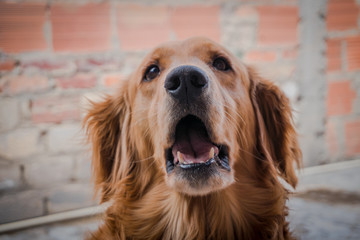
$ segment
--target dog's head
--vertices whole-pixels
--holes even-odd
[[[153,180],[154,175],[159,176],[172,190],[191,195],[203,195],[226,188],[235,181],[240,181],[240,174],[250,174],[261,175],[261,171],[257,169],[265,164],[273,173],[278,173],[287,181],[295,187],[296,181],[293,166],[294,161],[299,163],[301,155],[297,143],[288,100],[276,86],[258,77],[252,69],[239,62],[234,56],[221,46],[207,39],[201,38],[193,38],[185,41],[168,43],[158,47],[148,54],[138,69],[128,80],[122,82],[118,92],[113,96],[109,96],[103,102],[94,104],[85,120],[90,138],[93,144],[93,166],[97,183],[103,187],[104,197],[115,190],[116,184],[125,178],[131,178],[144,189]]]

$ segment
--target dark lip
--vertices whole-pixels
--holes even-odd
[[[174,164],[174,158],[172,153],[172,149],[175,142],[175,136],[176,128],[180,121],[184,118],[193,114],[187,114],[179,118],[173,126],[172,129],[174,129],[170,136],[171,136],[171,147],[165,149],[165,153],[166,167],[167,173],[171,173],[176,167],[180,168],[183,170],[191,170],[206,167],[215,164],[225,170],[230,171],[229,158],[229,149],[226,145],[222,144],[217,144],[212,141],[212,130],[208,126],[207,122],[197,116],[193,115],[201,120],[204,125],[207,132],[211,141],[219,150],[219,154],[213,158],[209,159],[206,163],[196,163],[183,165],[183,164]]]
[[[216,156],[203,163],[181,164],[176,164],[174,163],[174,159],[172,153],[172,148],[169,148],[165,150],[166,165],[166,169],[168,174],[172,172],[175,168],[179,168],[186,171],[189,170],[195,170],[201,168],[207,167],[211,165],[215,165],[215,164],[219,167],[225,170],[230,172],[231,170],[229,163],[229,157],[227,147],[224,145],[219,145],[219,151],[220,149],[218,156]]]

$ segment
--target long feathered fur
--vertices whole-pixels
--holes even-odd
[[[251,138],[245,132],[237,135],[234,145],[246,144],[252,147],[250,152],[239,150],[233,166],[235,174],[235,182],[227,188],[202,196],[191,196],[174,191],[165,182],[165,174],[158,162],[154,149],[156,145],[147,134],[139,135],[136,123],[140,119],[134,119],[133,113],[142,110],[133,107],[137,97],[134,89],[129,87],[129,81],[124,81],[115,96],[107,96],[102,102],[93,104],[84,121],[92,147],[93,155],[92,166],[96,187],[101,193],[102,201],[113,200],[105,215],[104,224],[94,233],[90,234],[89,239],[113,240],[120,239],[292,239],[286,218],[288,211],[285,204],[289,193],[278,180],[279,175],[295,188],[297,180],[293,167],[294,163],[301,165],[301,153],[297,141],[288,99],[275,85],[259,77],[253,69],[247,68],[247,77],[250,84],[248,91],[251,101],[247,108],[254,113],[253,123],[246,119],[248,126],[255,125]],[[144,117],[142,125],[150,125],[146,115]],[[149,127],[152,134],[162,130]],[[239,119],[235,114],[231,119]],[[234,134],[240,131],[233,129]]]

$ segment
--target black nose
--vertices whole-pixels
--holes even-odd
[[[194,100],[202,94],[208,85],[208,78],[205,72],[196,66],[184,65],[185,66],[180,66],[174,69],[167,75],[164,86],[167,91],[172,97],[176,99],[182,103],[189,103]]]

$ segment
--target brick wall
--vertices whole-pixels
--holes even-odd
[[[327,87],[326,94],[326,135],[327,145],[329,152],[329,157],[333,160],[349,159],[359,157],[360,151],[360,67],[360,33],[359,28],[360,20],[359,16],[360,10],[360,3],[354,0],[329,0],[327,4],[326,33],[326,45],[327,49],[326,54],[327,61],[326,74]]]
[[[130,1],[61,1],[28,0],[24,1],[0,1],[0,213],[0,223],[86,206],[94,204],[89,178],[90,173],[89,152],[83,144],[80,122],[88,99],[96,99],[100,93],[112,91],[118,81],[127,77],[150,48],[164,41],[182,39],[196,35],[204,35],[224,45],[245,62],[256,66],[264,76],[276,82],[286,93],[293,103],[305,158],[305,166],[360,157],[360,57],[359,0],[322,0],[321,11],[316,12],[316,20],[325,27],[321,29],[326,39],[316,36],[320,46],[312,52],[305,49],[311,49],[312,43],[306,40],[306,30],[312,23],[302,18],[307,10],[301,5],[307,1],[286,0],[248,0],[244,1],[200,0],[179,2],[171,1],[154,1],[150,3],[144,0]],[[324,81],[320,85],[303,79],[302,66],[311,69],[313,65],[307,66],[305,55],[309,58],[316,55],[321,60],[319,64]],[[321,154],[312,153],[315,147]],[[309,112],[308,103],[314,106]]]

